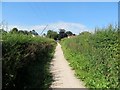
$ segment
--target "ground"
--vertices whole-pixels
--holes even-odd
[[[69,65],[69,64],[65,58],[64,57],[63,52],[61,48],[61,46],[58,42],[57,45],[55,52],[54,57],[51,63],[51,69],[50,67],[51,73],[52,73],[54,78],[53,77],[54,81],[51,86],[51,88],[85,88],[85,86],[83,82],[75,77],[74,72]]]

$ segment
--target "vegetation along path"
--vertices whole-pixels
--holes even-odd
[[[83,83],[74,76],[74,73],[72,69],[70,68],[68,63],[64,57],[63,52],[61,48],[61,44],[60,46],[59,42],[56,48],[54,57],[51,63],[51,71],[53,75],[54,79],[54,81],[51,86],[51,88],[85,88]]]

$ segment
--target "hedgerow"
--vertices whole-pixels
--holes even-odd
[[[119,44],[119,39],[118,41],[119,35],[118,37],[118,32],[117,28],[114,28],[110,26],[108,28],[100,29],[96,30],[95,33],[82,33],[79,35],[73,38],[68,39],[68,38],[62,40],[61,43],[64,54],[66,58],[70,63],[70,65],[75,71],[77,77],[84,81],[84,82],[88,88],[120,88],[119,77],[119,68],[120,66],[118,62],[119,62],[119,56],[120,54],[118,50],[120,49]]]
[[[50,72],[49,71],[49,64],[53,56],[54,51],[56,44],[53,40],[47,38],[39,37],[40,36],[33,37],[29,35],[18,34],[4,33],[2,36],[3,41],[2,42],[2,88],[5,89],[10,89],[12,88],[18,90],[29,89],[33,88],[40,89],[40,88],[45,89],[49,88],[50,85],[52,80],[52,76]]]

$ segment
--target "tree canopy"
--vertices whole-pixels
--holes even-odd
[[[58,33],[52,30],[48,30],[47,35],[48,38],[57,39],[58,35]]]
[[[61,40],[63,38],[74,35],[71,31],[67,31],[64,29],[59,29],[59,33],[57,33],[57,32],[52,30],[48,30],[47,35],[48,38],[51,38],[55,40]]]
[[[31,34],[35,35],[39,35],[38,34],[35,30],[30,31],[24,30],[18,30],[17,28],[13,28],[10,32],[11,33],[16,33],[28,35],[33,35]]]
[[[73,35],[74,34],[70,31],[68,31],[65,33],[69,36]]]
[[[13,28],[10,32],[11,33],[17,33],[18,31],[18,29],[17,28]]]

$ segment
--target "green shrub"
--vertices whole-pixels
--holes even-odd
[[[49,87],[51,83],[52,79],[52,77],[49,71],[49,63],[52,58],[56,44],[53,40],[46,38],[38,37],[40,36],[33,37],[29,35],[18,34],[14,34],[6,33],[8,34],[3,34],[2,39],[3,39],[2,44],[2,76],[3,80],[2,81],[3,89],[8,89],[12,88],[17,90],[17,89],[21,90],[24,89],[37,88],[37,89],[41,88],[45,88],[45,89]]]
[[[109,28],[101,29],[97,30],[94,34],[86,33],[81,34],[73,38],[67,39],[63,39],[61,42],[62,47],[66,58],[70,63],[70,65],[75,71],[77,76],[84,81],[87,87],[92,88],[120,88],[119,79],[119,63],[118,65],[119,59],[118,60],[119,52],[118,53],[119,46],[118,33],[117,29],[116,29],[112,27],[107,27]]]

